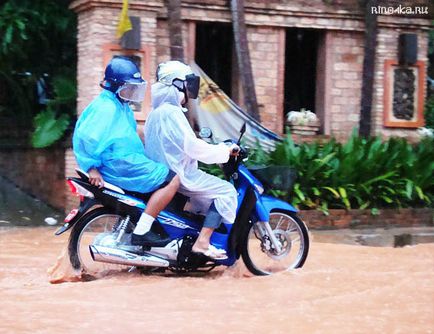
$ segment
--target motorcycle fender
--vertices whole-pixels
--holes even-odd
[[[80,201],[80,205],[78,209],[78,213],[76,214],[72,220],[66,223],[55,232],[56,237],[57,236],[65,232],[71,228],[75,223],[79,221],[82,216],[94,205],[99,203],[97,200],[89,198],[85,198],[81,203]]]
[[[296,213],[297,209],[292,206],[292,205],[288,203],[270,196],[265,195],[261,195],[256,203],[256,210],[258,217],[259,221],[269,221],[269,216],[272,211],[276,209],[279,209]]]

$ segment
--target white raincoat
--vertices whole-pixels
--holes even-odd
[[[211,145],[196,137],[187,120],[178,101],[178,90],[173,86],[167,86],[158,82],[152,86],[153,109],[147,119],[145,129],[145,153],[151,159],[164,164],[179,175],[181,181],[180,192],[190,198],[190,211],[205,214],[208,210],[213,201],[219,213],[227,223],[234,223],[237,205],[237,193],[234,187],[228,182],[206,173],[198,169],[198,160],[206,164],[221,163],[227,162],[229,158],[229,150],[226,144]]]

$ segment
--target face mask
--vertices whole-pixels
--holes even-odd
[[[145,96],[146,88],[146,82],[143,82],[139,83],[126,83],[120,87],[119,88],[116,92],[118,96],[124,100],[134,102],[139,102],[137,103],[143,102]]]
[[[178,91],[177,90],[178,100],[179,104],[182,105],[185,99],[185,95],[184,92]]]
[[[188,94],[188,97],[192,99],[196,99],[198,96],[198,94],[200,86],[200,77],[193,74],[190,74],[186,76],[186,86]]]

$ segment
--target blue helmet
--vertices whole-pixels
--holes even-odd
[[[128,58],[124,57],[114,57],[106,67],[105,72],[104,81],[109,82],[118,86],[127,83],[140,83],[144,82],[141,76],[140,71],[136,64]]]
[[[101,87],[114,93],[115,93],[121,102],[135,102],[139,103],[142,102],[145,96],[146,86],[146,81],[142,79],[140,71],[134,62],[128,58],[124,57],[114,57],[106,67],[104,79],[100,84]]]

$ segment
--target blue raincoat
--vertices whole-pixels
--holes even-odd
[[[104,180],[127,190],[145,193],[157,189],[165,180],[169,172],[168,168],[164,165],[151,160],[145,155],[144,146],[136,131],[137,125],[132,111],[127,103],[121,103],[114,93],[104,90],[98,97],[93,100],[83,112],[77,122],[73,138],[73,149],[78,163],[81,169],[87,172],[90,168],[97,168]]]

